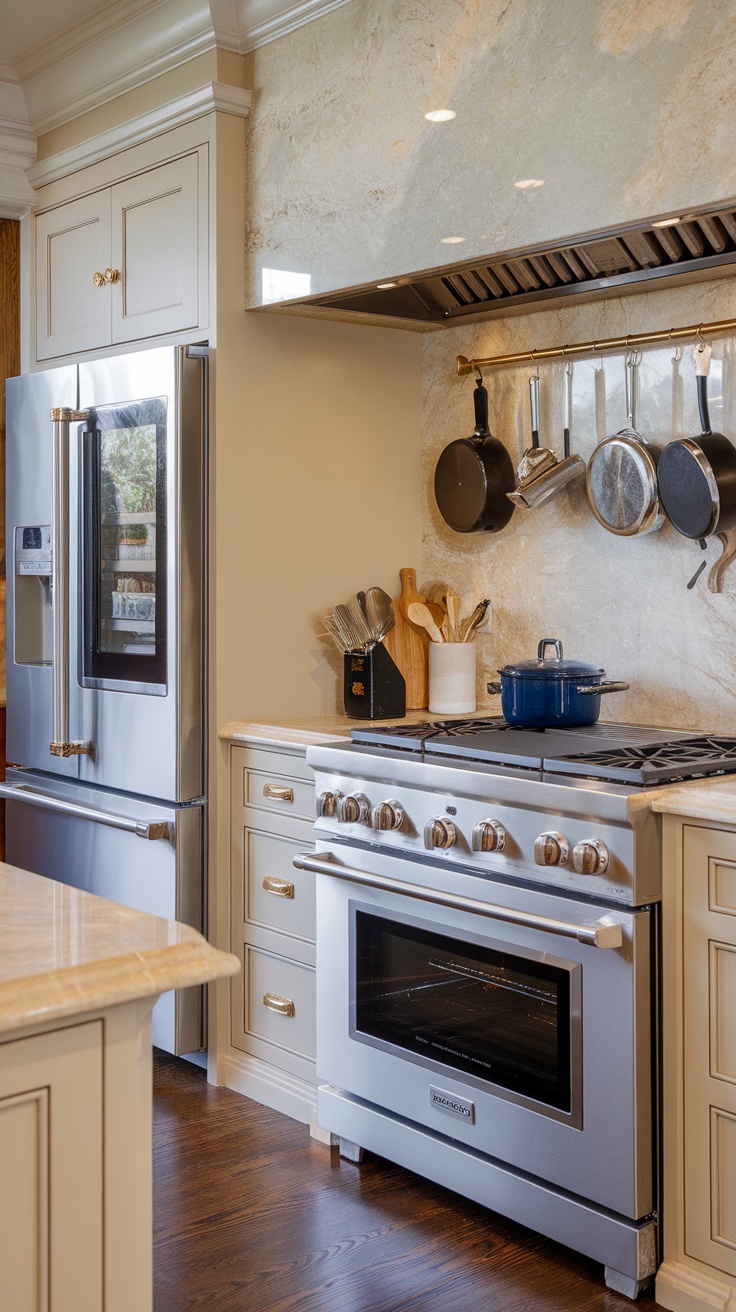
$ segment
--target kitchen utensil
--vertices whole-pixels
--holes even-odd
[[[391,597],[384,589],[375,586],[368,589],[365,595],[366,603],[366,614],[369,625],[377,641],[382,641],[395,625],[395,618],[393,610]]]
[[[581,457],[570,455],[570,435],[572,400],[572,364],[568,361],[565,368],[563,393],[564,409],[564,436],[563,459],[561,463],[554,452],[539,445],[539,376],[534,374],[530,379],[530,398],[532,421],[532,447],[525,452],[518,469],[518,485],[515,491],[508,493],[508,497],[514,504],[527,508],[536,508],[550,499],[569,482],[585,472],[585,464]]]
[[[480,602],[466,619],[460,624],[459,639],[462,642],[468,642],[479,628],[484,622],[490,606],[490,599],[485,599]]]
[[[400,570],[402,594],[391,602],[396,626],[385,636],[384,645],[403,675],[406,683],[406,705],[409,710],[426,708],[428,704],[428,685],[427,650],[429,639],[425,629],[414,626],[408,619],[404,610],[404,604],[408,604],[408,599],[416,589],[416,572],[413,568],[407,567]]]
[[[359,637],[359,647],[363,650],[367,650],[375,641],[358,595],[356,594],[347,604],[354,624],[355,630]]]
[[[446,523],[456,532],[498,532],[507,525],[514,511],[505,494],[513,490],[515,483],[512,461],[502,442],[491,435],[488,426],[488,402],[487,391],[479,378],[474,391],[475,431],[471,437],[451,442],[440,455],[435,471],[434,488],[437,505]]]
[[[341,627],[345,642],[345,649],[351,651],[359,651],[364,649],[366,640],[365,636],[366,628],[357,626],[352,610],[348,604],[338,604],[333,610],[333,615],[337,624]]]
[[[400,603],[404,616],[407,616],[409,606],[413,601],[425,604],[429,610],[435,623],[440,626],[446,613],[446,607],[444,603],[445,588],[443,584],[442,591],[434,590],[431,595],[425,595],[419,592],[417,588],[416,571],[410,567],[404,567],[399,572],[402,588]]]
[[[660,495],[665,511],[677,530],[686,537],[702,540],[717,532],[726,532],[736,526],[736,449],[727,437],[711,430],[708,407],[707,384],[712,352],[711,346],[701,342],[695,351],[695,367],[698,401],[702,433],[699,437],[674,440],[664,448],[657,472]]]
[[[598,522],[611,533],[621,536],[646,534],[659,530],[666,519],[658,493],[657,472],[661,449],[645,441],[636,428],[638,369],[640,353],[630,352],[626,359],[625,383],[627,426],[597,445],[588,462],[586,479],[588,500]]]
[[[437,627],[428,608],[424,603],[415,602],[410,604],[408,611],[408,619],[414,624],[426,630],[432,642],[442,642],[443,638],[442,633]]]
[[[628,690],[629,683],[608,681],[604,679],[605,670],[577,661],[564,659],[561,641],[554,639],[544,639],[539,643],[537,659],[506,666],[498,671],[501,677],[501,703],[503,715],[508,724],[531,728],[582,726],[594,723],[599,719],[601,694]],[[550,645],[554,648],[555,656],[547,659],[545,652]]]

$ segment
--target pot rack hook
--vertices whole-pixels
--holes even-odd
[[[703,333],[703,324],[701,323],[697,329],[696,337],[698,350],[703,351],[706,347],[706,342]]]
[[[539,381],[539,371],[537,359],[537,348],[533,348],[530,353],[530,356],[535,368],[535,373],[531,376],[535,378]]]
[[[482,386],[484,381],[482,372],[479,365],[475,364],[474,366],[477,377],[476,382],[476,386]]]

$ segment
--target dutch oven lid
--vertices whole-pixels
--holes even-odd
[[[519,678],[551,679],[597,677],[603,675],[606,671],[593,665],[573,660],[563,659],[563,651],[561,641],[554,639],[544,639],[539,643],[537,659],[525,661],[503,667],[499,672],[502,675]],[[548,646],[554,647],[555,657],[545,658],[544,653]]]

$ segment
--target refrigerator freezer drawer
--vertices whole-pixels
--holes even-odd
[[[0,794],[7,799],[6,860],[12,864],[162,918],[179,920],[203,931],[203,805],[176,806],[156,803],[144,798],[76,785],[47,776],[10,768]],[[154,1044],[177,1055],[198,1050],[203,1046],[203,989],[192,988],[163,995],[153,1009]]]

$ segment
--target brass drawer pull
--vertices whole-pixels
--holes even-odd
[[[277,800],[289,803],[293,803],[294,799],[294,793],[292,788],[284,785],[278,785],[266,784],[263,788],[263,795],[265,798]]]
[[[289,899],[293,899],[295,894],[295,884],[281,878],[273,876],[266,876],[263,881],[263,889],[268,892],[277,896]]]
[[[287,1016],[294,1016],[295,1012],[294,1004],[292,1000],[274,994],[266,993],[263,997],[263,1005],[269,1009],[279,1014]]]

